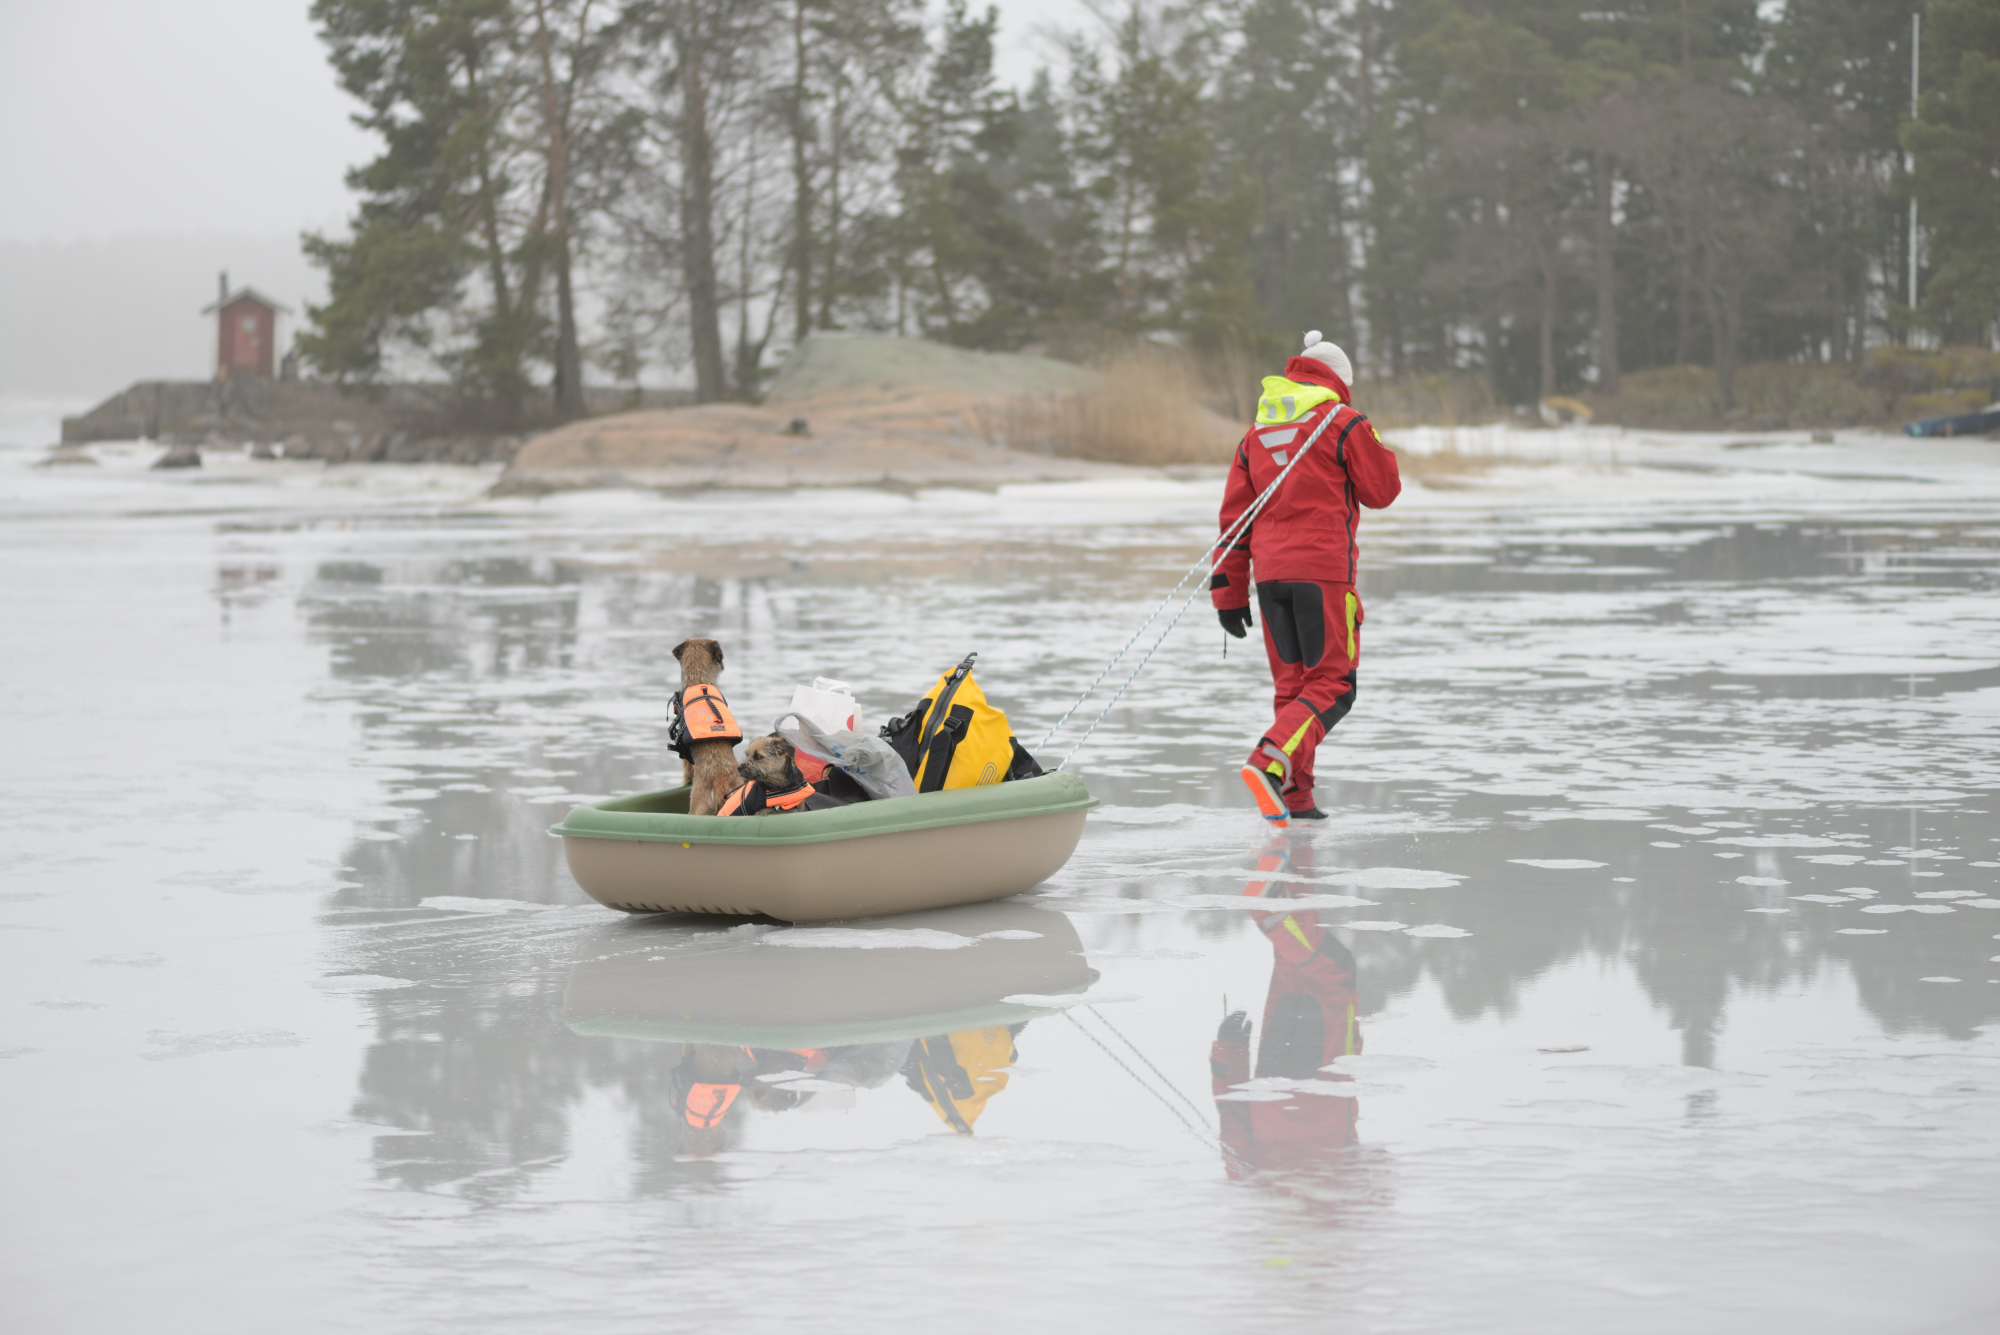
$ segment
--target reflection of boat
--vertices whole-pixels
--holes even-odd
[[[576,807],[556,830],[577,883],[598,902],[623,911],[762,914],[798,923],[870,917],[988,901],[1027,890],[1059,869],[1075,850],[1087,811],[1097,805],[1079,778],[1060,772],[1012,782],[855,804],[835,809],[743,818],[688,815],[686,786]]]
[[[783,949],[784,929],[690,933],[685,925],[622,925],[593,934],[569,979],[563,1014],[571,1029],[583,1035],[796,1050],[888,1041],[1015,1024],[1052,1012],[1052,1008],[1004,1000],[1010,996],[1079,994],[1095,980],[1074,927],[1065,915],[1023,903],[994,903],[914,914],[842,927],[840,943]],[[944,933],[969,940],[971,944],[939,949]]]
[[[967,906],[836,928],[693,930],[684,921],[625,925],[594,933],[570,976],[563,1014],[573,1031],[588,1036],[645,1039],[674,1047],[670,1098],[684,1153],[698,1157],[718,1152],[740,1133],[747,1108],[777,1113],[823,1096],[852,1099],[855,1090],[883,1085],[898,1076],[952,1132],[969,1136],[990,1101],[1007,1087],[1017,1037],[1028,1021],[1058,1008],[1033,1001],[1082,992],[1096,979],[1067,916],[1016,902]]]

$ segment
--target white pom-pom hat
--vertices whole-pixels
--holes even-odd
[[[1304,335],[1304,348],[1300,356],[1320,362],[1345,384],[1352,385],[1352,366],[1347,354],[1337,345],[1324,341],[1321,331],[1313,330]]]

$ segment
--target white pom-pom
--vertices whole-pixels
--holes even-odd
[[[1303,342],[1303,347],[1310,348],[1321,342],[1322,334],[1318,329],[1306,332]]]

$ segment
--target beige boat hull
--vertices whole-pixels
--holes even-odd
[[[1068,862],[1082,834],[1087,812],[1074,810],[812,843],[762,845],[686,843],[564,836],[565,853],[572,875],[585,891],[605,906],[632,913],[683,912],[768,916],[789,922],[818,922],[882,916],[989,901],[1022,892],[1043,881]]]

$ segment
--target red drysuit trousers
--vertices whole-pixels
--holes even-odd
[[[1319,581],[1258,582],[1256,592],[1274,687],[1274,722],[1254,750],[1250,763],[1280,776],[1288,809],[1297,811],[1313,807],[1314,765],[1317,743],[1351,709],[1356,693],[1355,673],[1363,612],[1352,585]]]

